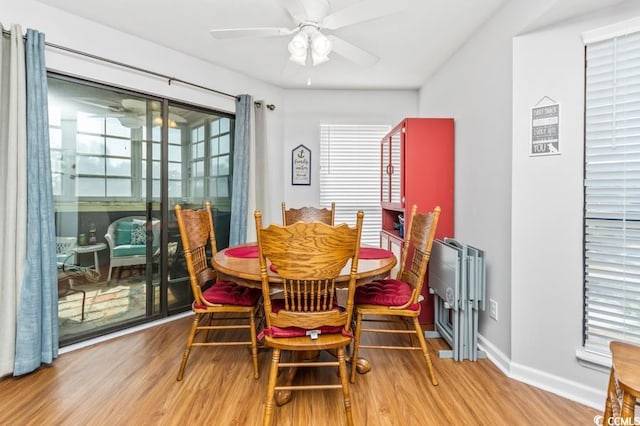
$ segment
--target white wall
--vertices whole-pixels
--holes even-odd
[[[284,200],[288,206],[297,207],[308,205],[319,205],[319,154],[320,124],[387,124],[392,126],[406,117],[417,116],[417,92],[392,90],[386,91],[344,90],[285,90],[284,109],[284,144],[282,154],[284,161],[280,163],[284,174]],[[312,150],[312,173],[310,186],[291,186],[291,150],[302,143]]]
[[[511,109],[512,37],[524,24],[526,17],[533,15],[531,2],[520,1],[518,5],[504,7],[432,77],[420,88],[419,111],[421,116],[452,116],[455,120],[455,237],[461,241],[485,250],[487,267],[487,297],[498,302],[498,321],[489,318],[488,310],[480,313],[480,334],[495,347],[495,352],[504,369],[511,354],[511,229]]]
[[[488,267],[488,297],[498,300],[500,310],[498,322],[489,318],[488,311],[481,314],[480,325],[481,340],[492,357],[510,376],[600,409],[603,405],[607,373],[584,367],[576,360],[576,351],[582,344],[582,179],[584,51],[581,35],[583,31],[640,15],[640,5],[630,1],[573,22],[564,22],[520,36],[519,32],[550,9],[555,1],[535,2],[511,0],[421,88],[419,100],[419,115],[452,115],[456,120],[456,237],[486,250]],[[530,157],[530,110],[545,94],[560,103],[560,156]]]
[[[247,93],[253,96],[255,100],[264,100],[268,103],[277,105],[275,111],[267,111],[267,126],[269,163],[279,162],[282,149],[283,93],[281,89],[223,68],[75,16],[32,0],[0,0],[0,21],[7,30],[13,24],[21,24],[24,33],[28,27],[45,33],[46,42],[70,48],[166,75],[233,95]],[[198,89],[179,83],[168,84],[167,80],[62,51],[48,46],[45,50],[45,58],[48,69],[93,80],[210,108],[231,112],[235,112],[235,102],[233,98]],[[280,219],[279,204],[263,207],[266,220]],[[279,170],[275,168],[269,170],[270,180],[281,182],[283,178]],[[278,185],[270,190],[276,200],[282,197]]]

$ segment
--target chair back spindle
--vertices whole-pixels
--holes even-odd
[[[402,255],[400,269],[397,275],[398,280],[408,283],[414,290],[411,303],[416,303],[421,293],[425,278],[439,217],[441,210],[437,205],[432,212],[421,214],[416,214],[417,206],[413,205],[411,212],[411,216],[407,233],[407,237]]]

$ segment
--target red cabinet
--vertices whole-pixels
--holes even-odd
[[[381,246],[394,252],[399,259],[398,253],[403,249],[405,227],[398,229],[399,219],[401,215],[408,220],[412,204],[417,204],[419,213],[432,211],[435,206],[440,205],[441,211],[436,235],[438,239],[454,236],[454,121],[450,118],[407,118],[391,130],[381,141],[381,199],[382,217]],[[433,324],[433,298],[428,292],[428,283],[424,284],[422,294],[426,300],[422,303],[421,324]],[[392,272],[392,277],[396,273],[397,269]]]

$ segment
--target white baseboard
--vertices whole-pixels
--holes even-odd
[[[603,410],[605,399],[606,389],[596,389],[574,381],[569,380],[538,370],[519,364],[512,362],[510,378],[520,381],[571,400],[593,408],[599,410]]]
[[[488,359],[492,361],[497,368],[510,378],[538,388],[601,411],[604,405],[606,389],[599,389],[587,386],[581,383],[569,380],[538,370],[514,362],[481,335],[479,335],[479,347],[487,353]]]
[[[494,363],[494,365],[503,372],[506,376],[510,377],[510,361],[509,357],[502,352],[495,346],[481,335],[478,335],[478,345],[479,349],[484,350],[487,355],[487,358]]]

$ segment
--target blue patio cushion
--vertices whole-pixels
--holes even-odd
[[[122,221],[117,224],[116,232],[115,245],[118,246],[131,244],[132,232],[135,225],[133,221]]]

